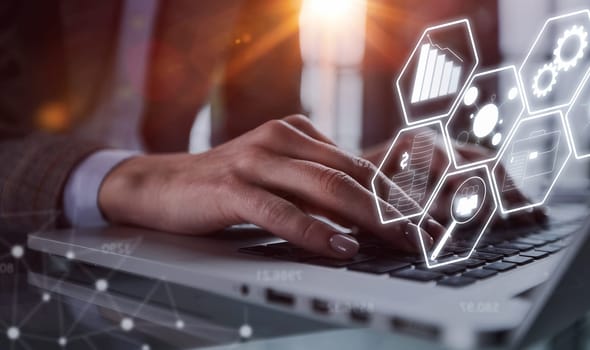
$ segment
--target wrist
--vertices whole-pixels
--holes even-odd
[[[137,156],[128,159],[115,166],[105,177],[99,189],[98,198],[98,206],[104,217],[111,223],[119,223],[134,224],[138,222],[134,218],[134,209],[140,202],[140,188],[144,187],[149,173],[144,165],[150,156]]]

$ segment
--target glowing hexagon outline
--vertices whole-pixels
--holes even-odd
[[[381,170],[392,153],[394,147],[400,136],[404,132],[434,125],[440,129],[448,161],[448,164],[443,173],[447,173],[452,163],[450,155],[450,150],[447,141],[445,140],[446,136],[444,133],[444,128],[442,122],[438,120],[426,123],[418,125],[409,126],[400,130],[394,139],[378,167],[377,170],[371,180],[371,187],[374,199],[374,202],[377,208],[380,222],[384,225],[423,215],[425,211],[425,209],[415,214],[402,216],[401,217],[388,220],[384,220],[384,218],[379,201],[379,197],[376,190],[375,181],[377,177],[381,172]],[[440,182],[436,184],[438,186]]]
[[[542,206],[546,201],[560,177],[572,155],[572,145],[565,121],[565,118],[562,112],[558,110],[554,110],[546,113],[533,115],[526,118],[522,118],[517,124],[514,129],[514,132],[506,142],[505,146],[500,153],[500,155],[492,169],[492,175],[495,174],[495,170],[501,163],[502,158],[514,136],[516,132],[524,122],[525,122],[553,115],[557,115],[561,120],[562,125],[565,131],[565,137],[567,146],[569,151],[560,168],[546,192],[541,202],[528,204],[528,205],[512,209],[505,210],[501,200],[500,188],[497,179],[493,175],[492,177],[492,181],[494,185],[494,191],[497,198],[501,214],[506,215],[522,211],[528,210],[535,207]]]
[[[575,139],[572,130],[572,126],[570,125],[569,118],[570,113],[578,101],[580,97],[581,93],[587,87],[587,84],[590,84],[590,70],[589,70],[574,95],[574,98],[572,102],[569,106],[565,116],[566,127],[566,131],[571,141],[571,146],[572,146],[575,159],[580,160],[590,158],[590,150],[587,154],[579,155],[577,147],[575,143]]]
[[[435,120],[441,119],[449,115],[458,102],[464,91],[470,78],[479,66],[479,54],[475,42],[469,19],[465,18],[439,25],[426,28],[417,42],[416,46],[409,56],[396,81],[396,88],[400,102],[404,119],[407,125],[414,125],[422,123],[426,123]],[[475,61],[472,69],[469,73],[457,96],[449,108],[447,112],[435,116],[417,120],[418,121],[411,122],[408,117],[405,104],[404,95],[401,90],[400,85],[400,81],[406,72],[410,63],[428,32],[456,25],[465,24],[467,28],[468,35],[470,39],[471,49],[473,50]]]
[[[425,207],[424,213],[427,213],[441,189],[448,177],[465,173],[477,170],[484,169],[487,177],[487,185],[492,188],[490,191],[494,206],[493,207],[486,222],[482,227],[476,239],[469,252],[466,256],[434,264],[430,264],[430,260],[428,254],[422,235],[418,235],[423,255],[425,259],[426,266],[430,269],[444,266],[467,260],[470,258],[497,212],[498,208],[498,200],[495,192],[493,188],[494,186],[492,173],[487,165],[480,165],[472,167],[460,169],[452,172],[446,172],[441,181],[439,182],[432,195]],[[418,224],[419,228],[427,216],[423,214]]]
[[[466,86],[466,87],[470,87],[474,80],[479,77],[500,72],[500,71],[512,69],[515,76],[522,106],[521,110],[516,118],[515,127],[525,111],[525,100],[523,88],[521,84],[519,75],[515,65],[509,65],[478,73],[473,75]],[[506,138],[503,139],[502,145],[497,151],[496,156],[482,160],[461,165],[457,164],[455,153],[455,147],[451,144],[450,145],[452,161],[456,169],[461,169],[489,163],[497,160],[503,149],[506,142],[511,136],[515,129],[514,125],[508,132]],[[455,106],[448,120],[445,125],[444,132],[446,133],[445,138],[450,144],[452,139],[448,130],[449,125],[459,108],[460,103],[455,105]],[[463,99],[467,89],[465,89],[459,99],[460,102]]]
[[[522,72],[534,49],[537,45],[541,37],[549,23],[555,21],[565,18],[578,15],[585,13],[590,20],[590,9],[585,9],[549,18],[545,22],[536,38],[530,48],[518,71],[518,76],[521,81],[522,87],[525,88],[524,79],[522,75]],[[565,107],[570,106],[573,102],[576,94],[574,93],[569,102],[559,105],[550,106],[546,108],[533,111],[531,110],[528,97],[526,93],[527,90],[523,90],[526,108],[529,114],[540,114],[558,110]],[[587,72],[583,72],[585,76],[590,69],[590,67]]]

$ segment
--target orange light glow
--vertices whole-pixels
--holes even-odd
[[[38,127],[43,130],[51,132],[56,132],[63,131],[69,127],[70,122],[69,118],[69,114],[66,106],[62,103],[52,102],[44,105],[39,109],[36,120]]]

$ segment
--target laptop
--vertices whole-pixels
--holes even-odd
[[[483,346],[503,346],[520,347],[563,328],[584,314],[590,307],[588,296],[590,284],[585,283],[585,270],[590,262],[590,238],[587,206],[579,204],[556,204],[551,209],[550,224],[546,227],[530,227],[487,234],[469,260],[435,269],[426,268],[422,255],[396,252],[372,238],[358,235],[362,247],[357,257],[346,262],[316,256],[254,227],[233,227],[210,237],[187,237],[129,227],[111,227],[103,229],[61,230],[31,234],[28,238],[29,248],[44,255],[56,257],[92,268],[112,270],[133,278],[163,280],[199,293],[204,292],[334,325],[374,328],[381,331],[408,334],[455,348],[471,348]],[[454,254],[462,254],[461,247],[456,246]]]

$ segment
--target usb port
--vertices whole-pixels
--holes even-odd
[[[294,304],[294,299],[292,295],[284,292],[280,292],[272,289],[267,289],[266,292],[266,298],[269,302],[286,306],[293,306]]]
[[[314,311],[320,314],[328,314],[330,311],[330,305],[327,301],[319,299],[313,299],[312,302],[312,307]]]
[[[391,322],[392,327],[397,331],[408,334],[418,336],[424,337],[433,340],[438,339],[440,333],[439,329],[435,326],[426,324],[419,322],[406,320],[399,318],[393,318]]]
[[[370,316],[368,311],[367,310],[363,308],[353,307],[350,311],[350,316],[353,321],[361,323],[366,323],[370,320]]]

